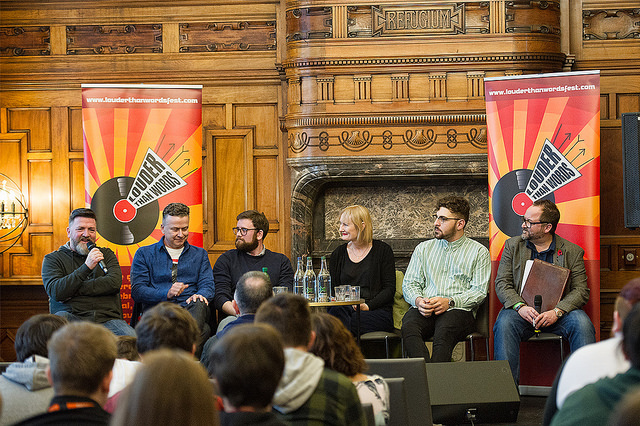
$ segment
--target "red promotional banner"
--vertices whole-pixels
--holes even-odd
[[[598,337],[600,316],[599,308],[600,218],[599,198],[600,192],[600,106],[599,71],[561,73],[485,79],[485,88],[487,119],[490,209],[490,250],[494,273],[497,268],[505,242],[508,238],[521,234],[521,217],[534,201],[547,198],[558,206],[562,217],[555,233],[585,249],[585,262],[590,290],[590,298],[585,310],[595,326]],[[495,305],[491,312],[494,320],[500,307]]]
[[[136,248],[158,242],[162,236],[160,229],[163,207],[172,202],[183,202],[191,208],[189,242],[197,246],[202,246],[203,237],[202,232],[203,217],[202,210],[202,86],[128,85],[82,85],[82,92],[85,182],[85,203],[97,213],[98,245],[112,249],[117,255],[123,273],[123,286],[121,292],[125,321],[130,319],[133,305],[130,293],[130,267]]]

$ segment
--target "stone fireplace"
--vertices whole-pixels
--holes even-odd
[[[421,241],[433,237],[433,220],[434,206],[438,198],[448,195],[461,195],[471,202],[470,220],[466,230],[466,234],[488,246],[489,215],[487,173],[487,157],[482,154],[435,155],[290,158],[288,162],[292,172],[292,257],[311,255],[315,259],[329,254],[342,243],[337,233],[339,214],[344,207],[354,204],[364,205],[371,211],[373,222],[374,238],[383,240],[393,247],[396,260],[396,268],[404,271],[415,246]]]

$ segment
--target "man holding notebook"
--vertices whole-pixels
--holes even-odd
[[[555,204],[548,200],[538,200],[529,207],[523,217],[522,235],[510,238],[505,244],[495,281],[495,290],[500,301],[504,306],[500,312],[494,326],[494,360],[508,360],[515,382],[519,382],[519,342],[529,339],[538,330],[561,335],[569,341],[572,352],[587,344],[595,342],[595,330],[589,318],[582,309],[590,297],[583,257],[584,249],[554,234],[561,214]],[[539,259],[545,262],[569,269],[570,273],[563,292],[555,306],[541,312],[529,305],[521,295],[523,278],[526,261]],[[546,304],[543,299],[542,306]]]

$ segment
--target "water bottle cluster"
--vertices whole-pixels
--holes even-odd
[[[297,257],[297,269],[294,278],[294,293],[303,296],[310,302],[327,302],[331,300],[331,278],[329,273],[325,256],[321,256],[321,268],[317,276],[314,271],[311,256],[307,256],[306,269],[304,269],[303,264],[302,257]]]

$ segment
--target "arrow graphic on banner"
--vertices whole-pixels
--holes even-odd
[[[580,177],[581,173],[571,163],[548,139],[546,139],[539,155],[528,183],[525,192],[533,202],[540,199],[561,187]]]
[[[121,222],[126,223],[132,221],[136,216],[138,209],[188,184],[153,151],[149,147],[127,196],[114,204],[114,216]]]

